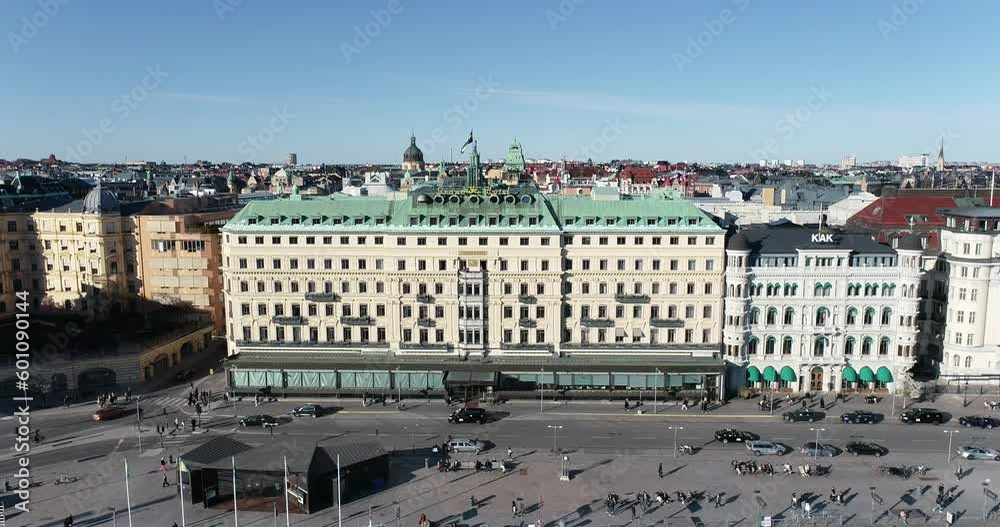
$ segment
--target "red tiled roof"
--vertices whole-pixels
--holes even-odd
[[[908,216],[916,215],[927,216],[927,222],[917,222],[922,225],[944,225],[944,219],[939,213],[940,209],[953,208],[957,205],[954,197],[895,197],[893,198],[880,198],[852,216],[849,221],[855,223],[887,227],[892,226],[909,227]]]
[[[652,182],[654,178],[654,173],[653,168],[641,166],[627,166],[622,169],[620,176],[621,180],[630,179],[635,184],[648,184]]]

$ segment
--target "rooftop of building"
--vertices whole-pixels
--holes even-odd
[[[982,207],[957,207],[959,208],[944,209],[941,213],[950,216],[957,216],[973,218],[987,218],[991,219],[1000,218],[1000,208]]]
[[[857,255],[884,255],[895,254],[895,250],[888,246],[874,241],[870,234],[824,230],[823,234],[829,234],[828,238],[815,239],[814,235],[820,234],[816,227],[807,227],[791,223],[752,227],[741,231],[731,238],[727,246],[728,250],[750,250],[751,256],[772,255],[795,255],[800,250],[828,250],[841,251],[848,250]]]
[[[340,194],[318,197],[292,196],[287,199],[251,202],[227,224],[224,230],[231,232],[284,231],[364,231],[379,232],[450,229],[479,231],[542,230],[578,232],[594,232],[612,230],[648,231],[653,230],[723,232],[709,216],[674,192],[662,190],[639,197],[619,196],[617,192],[575,196],[541,194],[535,186],[465,188],[442,191],[433,186],[420,188],[407,196],[351,196]]]

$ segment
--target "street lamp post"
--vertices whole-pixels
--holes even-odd
[[[775,384],[773,381],[771,384],[770,413],[769,411],[770,415],[773,415],[774,405],[775,388]]]
[[[558,430],[563,428],[563,425],[547,425],[547,427],[553,431],[553,445],[552,452],[557,454],[557,434]]]
[[[951,458],[952,448],[952,442],[954,433],[959,433],[959,430],[944,430],[944,433],[949,434],[949,438],[947,452],[947,462],[950,464],[952,457]]]
[[[673,458],[676,459],[677,455],[677,434],[679,430],[683,430],[685,427],[676,426],[670,426],[667,428],[673,431]]]
[[[540,413],[544,413],[544,368],[541,368],[541,373],[539,381],[540,395]]]
[[[814,463],[818,463],[818,455],[820,447],[820,433],[827,430],[824,428],[810,428],[810,430],[816,432],[816,442],[814,452]]]
[[[875,508],[875,486],[870,486],[871,505],[870,524],[874,526],[874,522],[875,514],[874,516]]]
[[[659,377],[654,380],[654,414],[656,414],[658,410],[657,396],[657,392]],[[663,373],[657,368],[655,368],[656,375],[660,375]]]

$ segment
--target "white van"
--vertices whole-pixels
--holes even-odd
[[[483,448],[483,444],[479,441],[474,439],[452,439],[447,444],[448,450],[451,452],[472,452],[476,454],[480,454]]]

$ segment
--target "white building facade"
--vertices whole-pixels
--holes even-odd
[[[727,247],[724,347],[727,360],[745,370],[744,375],[729,376],[743,387],[799,392],[837,392],[861,390],[895,390],[896,380],[903,378],[915,362],[917,349],[921,249],[915,238],[895,249],[877,243],[865,234],[818,233],[814,230],[792,225],[747,229],[732,238]]]

